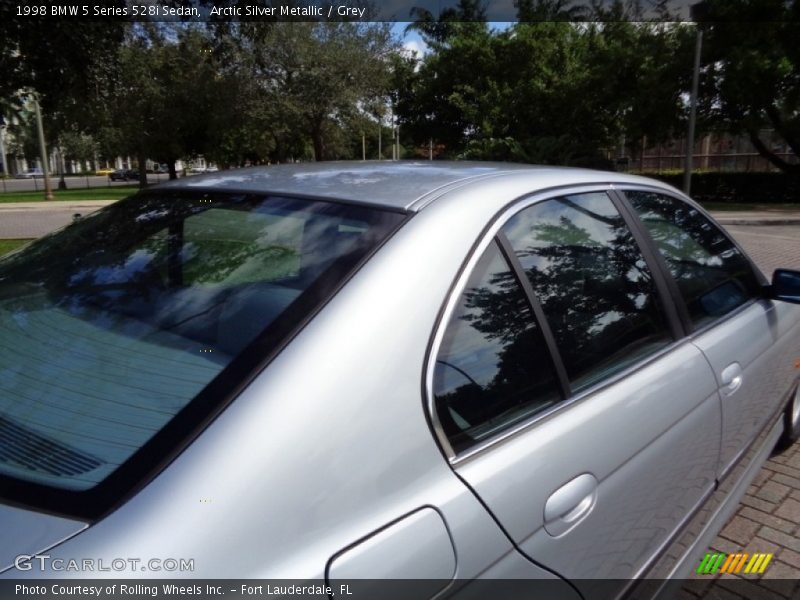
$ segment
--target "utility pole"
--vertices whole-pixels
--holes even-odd
[[[378,141],[378,160],[382,160],[382,120],[383,119],[379,120]]]
[[[683,183],[683,192],[689,196],[691,188],[691,178],[693,167],[693,160],[697,99],[698,94],[700,62],[702,47],[702,31],[699,26],[699,21],[706,17],[707,9],[707,5],[702,1],[690,6],[690,15],[697,29],[694,59],[691,94],[690,99],[690,111],[686,145],[686,152]]]
[[[400,138],[400,128],[399,121],[396,126],[396,141],[397,151],[396,150],[397,157],[398,162],[401,158],[400,149],[401,151]]]
[[[3,175],[7,177],[9,173],[7,164],[4,140],[6,124],[4,118],[0,114],[0,160],[2,160],[3,170]]]
[[[366,161],[366,151],[365,134],[366,133],[362,132],[362,161]]]
[[[432,161],[433,159],[433,143],[432,136],[429,141],[429,160]]]
[[[45,200],[50,201],[54,199],[49,178],[49,167],[47,157],[41,112],[38,98],[35,94],[33,97],[37,126],[40,149],[40,156],[42,163],[43,180],[45,191]]]

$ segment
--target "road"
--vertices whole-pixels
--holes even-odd
[[[124,185],[130,185],[137,182],[133,181],[121,182],[110,182],[108,176],[73,177],[72,176],[64,178],[69,189],[90,188],[95,188]],[[12,192],[35,191],[44,189],[44,183],[42,178],[34,179],[10,179],[0,180],[0,192]],[[148,183],[153,184],[168,180],[168,174],[148,174]],[[58,186],[59,177],[50,177],[52,189],[56,190]]]
[[[756,262],[769,279],[775,268],[782,267],[800,269],[800,226],[728,226],[727,229]]]

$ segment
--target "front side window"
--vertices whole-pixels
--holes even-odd
[[[656,290],[653,277],[629,229],[606,193],[598,192],[561,197],[539,202],[515,215],[505,226],[504,230],[541,304],[564,364],[573,392],[585,388],[666,346],[672,339]]]
[[[760,286],[756,275],[747,259],[721,230],[699,211],[681,200],[662,194],[644,191],[624,191],[626,196],[648,230],[674,279],[687,308],[693,327],[698,328],[719,318],[760,294]]]
[[[376,247],[403,218],[400,214],[328,202],[215,192],[189,193],[152,193],[126,199],[34,244],[0,262],[0,476],[60,490],[79,492],[94,488],[106,480],[201,395],[212,381],[224,388],[225,370],[240,356],[253,361],[271,352],[334,290],[358,261]],[[225,393],[203,398],[201,407],[221,401]],[[229,389],[241,383],[230,378]]]
[[[522,288],[496,244],[492,243],[480,260],[471,275],[446,328],[435,363],[433,389],[438,418],[453,449],[459,452],[552,405],[561,399],[558,383],[541,331],[534,320],[531,308]]]

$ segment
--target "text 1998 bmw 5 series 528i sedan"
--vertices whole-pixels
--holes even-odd
[[[432,163],[342,163],[265,167],[207,174],[142,191],[23,248],[0,262],[0,555],[5,577],[154,577],[287,578],[333,585],[354,579],[418,579],[417,597],[471,593],[476,578],[551,580],[562,598],[590,597],[598,579],[613,596],[638,579],[682,577],[695,566],[776,443],[790,443],[799,433],[800,273],[782,269],[768,282],[739,247],[698,205],[664,183],[616,173],[500,164]],[[143,562],[108,571],[58,569],[70,560],[114,561],[133,557]],[[149,560],[186,560],[190,568],[162,572]]]

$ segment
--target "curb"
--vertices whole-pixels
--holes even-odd
[[[775,226],[796,225],[800,225],[800,218],[792,218],[760,219],[735,218],[714,218],[718,223],[722,225],[749,226]]]

